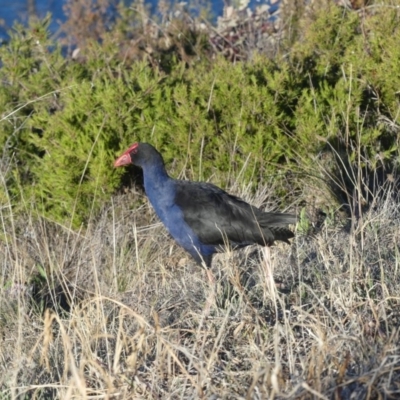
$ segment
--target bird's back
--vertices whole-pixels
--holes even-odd
[[[182,211],[184,220],[203,244],[216,246],[223,245],[228,243],[233,246],[244,246],[252,244],[271,245],[277,240],[288,242],[294,235],[287,225],[296,224],[296,218],[293,214],[271,213],[265,213],[255,207],[211,184],[202,182],[179,181],[175,180],[176,194],[175,201]]]

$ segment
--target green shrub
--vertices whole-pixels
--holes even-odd
[[[304,77],[302,94],[296,112],[298,139],[304,139],[304,132],[313,132],[330,140],[337,150],[344,150],[353,161],[358,151],[362,151],[362,156],[376,167],[379,162],[393,162],[394,153],[398,156],[397,128],[399,120],[399,102],[396,92],[399,82],[399,48],[396,44],[400,38],[399,13],[397,9],[382,5],[376,12],[358,13],[338,7],[330,7],[328,12],[322,9],[314,14],[312,23],[308,25],[303,39],[296,43],[291,54],[291,62],[298,74]]]
[[[79,60],[65,59],[56,44],[47,37],[47,20],[26,30],[18,26],[9,43],[0,49],[1,69],[0,105],[3,111],[0,129],[0,141],[4,149],[2,170],[15,205],[21,204],[21,198],[38,205],[46,217],[78,226],[96,212],[119,186],[122,169],[114,170],[112,161],[130,143],[138,140],[151,142],[162,152],[173,175],[183,174],[193,179],[213,179],[217,184],[230,185],[240,173],[243,183],[263,184],[268,176],[274,176],[279,194],[295,193],[309,173],[319,174],[315,164],[317,155],[332,148],[352,162],[362,153],[363,163],[373,169],[383,163],[395,165],[398,159],[398,138],[399,114],[398,87],[400,78],[399,57],[399,10],[388,7],[375,8],[368,14],[361,14],[331,5],[328,10],[304,13],[298,21],[297,38],[291,38],[293,45],[272,60],[260,54],[251,60],[233,64],[216,54],[213,58],[199,52],[189,65],[179,54],[169,56],[167,70],[151,63],[121,59],[120,49],[112,39],[113,32],[108,32],[103,42],[88,41]],[[294,171],[287,185],[287,171]],[[120,38],[123,32],[117,31],[114,38]]]

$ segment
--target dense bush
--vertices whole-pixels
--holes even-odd
[[[319,173],[314,166],[319,153],[333,149],[349,162],[362,158],[362,164],[372,170],[383,164],[392,168],[398,161],[398,149],[400,57],[399,10],[390,6],[366,9],[361,13],[331,5],[322,11],[305,8],[298,17],[297,36],[286,41],[283,33],[281,51],[272,59],[261,54],[253,55],[251,60],[233,63],[217,54],[210,55],[210,48],[205,43],[206,33],[187,28],[193,40],[191,57],[187,57],[179,35],[170,35],[171,45],[167,48],[154,48],[162,63],[154,63],[155,57],[123,58],[118,42],[130,35],[125,24],[116,22],[115,27],[101,37],[101,41],[87,39],[80,55],[75,59],[63,57],[61,49],[47,34],[47,22],[37,23],[27,30],[17,26],[9,42],[0,49],[1,69],[0,107],[2,111],[0,142],[4,148],[2,170],[7,182],[7,190],[16,205],[23,199],[36,203],[45,215],[58,221],[72,221],[76,227],[95,212],[119,185],[121,171],[114,171],[112,161],[129,143],[137,140],[150,141],[162,151],[174,174],[185,172],[192,179],[206,179],[216,174],[213,180],[221,184],[229,183],[240,173],[245,182],[261,183],[270,175],[275,175],[279,186],[280,177],[288,178],[277,170],[292,170],[290,188],[281,185],[281,194],[301,186],[302,174]],[[182,21],[170,20],[165,27],[171,30],[182,25]]]

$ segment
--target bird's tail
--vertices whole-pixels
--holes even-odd
[[[276,227],[286,227],[289,225],[296,224],[297,220],[297,219],[296,215],[292,214],[285,213],[281,213],[265,212],[267,213],[262,213],[258,220],[261,226]]]
[[[281,213],[273,213],[269,212],[267,213],[263,213],[258,219],[260,226],[266,228],[272,232],[274,236],[274,240],[279,240],[284,242],[289,243],[289,239],[294,238],[294,233],[289,229],[289,225],[295,225],[297,221],[297,217],[293,214]]]

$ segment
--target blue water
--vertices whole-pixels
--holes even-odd
[[[65,21],[65,16],[63,11],[63,7],[67,0],[0,0],[0,43],[8,37],[7,32],[13,25],[16,20],[26,26],[29,13],[29,8],[28,4],[32,4],[36,15],[40,18],[43,18],[49,12],[51,12],[53,17],[50,27],[50,31],[54,34],[56,34],[61,23]],[[223,0],[215,0],[211,2],[211,8],[214,15],[217,16],[222,14],[224,4]],[[261,4],[269,4],[271,0],[250,0],[250,7],[252,8]],[[154,10],[157,0],[146,0],[146,2],[152,5]],[[277,7],[276,4],[273,9]]]
[[[4,40],[8,37],[7,32],[13,25],[15,21],[19,22],[26,26],[28,19],[28,6],[29,0],[0,0],[0,40]],[[65,16],[63,12],[63,6],[66,2],[63,0],[33,0],[29,1],[34,5],[35,14],[40,18],[46,17],[47,12],[52,12],[53,18],[50,27],[51,33],[56,33],[59,27],[59,23],[65,21]]]

